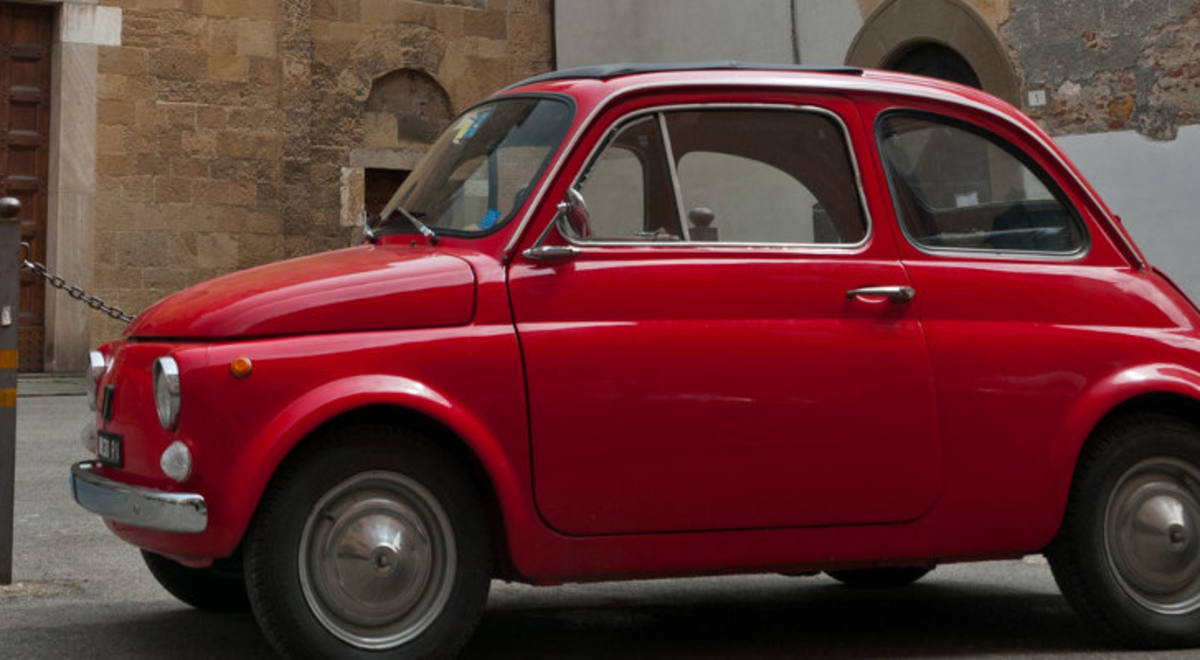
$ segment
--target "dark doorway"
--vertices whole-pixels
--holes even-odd
[[[31,245],[27,259],[44,263],[46,259],[49,141],[51,102],[51,71],[54,7],[0,3],[0,195],[16,197],[22,203],[21,222],[21,240]],[[27,271],[22,271],[20,282],[18,328],[19,371],[34,372],[43,370],[45,327],[45,283]]]
[[[366,168],[364,178],[364,207],[367,212],[373,214],[379,214],[390,199],[411,172],[407,170],[401,170],[377,168]]]
[[[890,70],[941,79],[981,89],[982,85],[975,71],[966,60],[956,51],[944,45],[933,43],[921,43],[903,51],[884,67]]]

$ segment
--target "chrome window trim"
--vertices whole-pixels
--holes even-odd
[[[887,93],[951,104],[975,110],[991,116],[1013,127],[1041,146],[1044,152],[1054,159],[1101,216],[1116,230],[1114,239],[1122,244],[1137,268],[1144,269],[1147,265],[1136,248],[1125,234],[1118,228],[1111,212],[1060,153],[1047,137],[1034,132],[1008,115],[978,101],[948,93],[938,93],[895,84],[887,80],[873,79],[865,76],[852,78],[833,76],[823,77],[818,81],[807,79],[795,80],[795,74],[783,75],[768,72],[761,76],[719,81],[660,81],[632,85],[614,90],[607,96],[600,100],[580,124],[579,129],[562,151],[545,179],[546,184],[539,189],[537,196],[517,225],[505,251],[510,259],[542,199],[581,137],[587,133],[598,115],[619,99],[641,92],[673,88],[771,88],[788,91],[827,92]]]
[[[1067,196],[1062,186],[1040,165],[1027,156],[1023,158],[1012,152],[1024,153],[1019,148],[993,131],[980,127],[963,127],[964,122],[950,116],[914,108],[894,107],[877,114],[874,133],[875,145],[883,171],[892,208],[900,230],[908,244],[924,255],[941,258],[964,258],[1003,261],[1020,261],[1070,263],[1081,261],[1089,255],[1093,244],[1091,232],[1073,204],[1064,204],[1061,198]],[[915,239],[911,234],[898,206],[888,161],[881,147],[879,130],[883,122],[895,115],[923,119],[929,123],[947,126],[970,133],[994,146],[1010,156],[1027,169],[1045,186],[1044,178],[1037,175],[1039,169],[1052,184],[1046,188],[1054,195],[1054,200],[1069,210],[1073,221],[1081,232],[1083,240],[1080,246],[1074,250],[1061,252],[1026,250],[992,250],[980,248],[929,246]]]
[[[671,193],[674,198],[674,204],[682,241],[690,243],[690,234],[687,217],[683,210],[683,201],[677,166],[673,157],[673,145],[664,112],[655,113],[663,148],[663,157],[666,161],[668,173],[671,180]],[[609,135],[617,136],[618,131],[612,130]],[[588,168],[593,164],[589,160]]]
[[[647,247],[652,249],[677,248],[773,248],[793,251],[836,254],[857,253],[869,243],[874,233],[875,226],[863,188],[861,173],[851,142],[848,127],[838,114],[828,109],[808,104],[762,103],[733,103],[719,102],[664,105],[641,109],[614,123],[585,159],[585,165],[569,185],[577,185],[615,134],[630,124],[647,116],[657,115],[660,119],[660,128],[663,132],[664,148],[669,151],[671,145],[665,126],[665,113],[692,110],[736,110],[745,109],[787,112],[803,112],[821,115],[832,120],[841,132],[849,161],[853,180],[865,225],[863,238],[854,243],[819,243],[700,241],[581,240],[565,236],[565,240],[573,246],[583,249],[594,247]],[[670,170],[681,224],[687,223],[682,210],[682,201],[676,167],[670,162]],[[668,152],[668,160],[673,161],[673,155]]]

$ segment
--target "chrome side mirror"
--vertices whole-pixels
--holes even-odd
[[[587,239],[590,235],[590,222],[586,203],[581,193],[575,187],[569,187],[566,192],[563,201],[558,206],[558,215],[556,221],[559,226],[559,230],[567,237],[581,239]]]
[[[551,246],[544,245],[551,230],[556,229],[565,239],[586,239],[590,234],[590,225],[585,201],[577,189],[570,187],[564,195],[564,200],[558,204],[556,216],[538,238],[532,247],[523,252],[524,257],[535,260],[556,260],[571,257],[579,253],[579,249],[571,245]]]

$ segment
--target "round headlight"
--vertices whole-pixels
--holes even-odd
[[[103,354],[98,351],[91,351],[89,354],[89,366],[87,371],[86,380],[88,404],[91,410],[96,410],[97,406],[98,392],[98,384],[107,369],[107,362]]]
[[[177,425],[180,408],[180,383],[178,367],[174,359],[167,357],[157,359],[154,368],[154,392],[155,404],[159,420],[164,429],[171,430]]]

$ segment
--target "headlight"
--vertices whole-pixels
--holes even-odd
[[[107,361],[103,354],[98,351],[91,351],[89,354],[89,365],[86,377],[87,395],[89,408],[94,411],[97,407],[98,391],[98,385],[99,381],[107,370]]]
[[[177,425],[180,408],[180,383],[178,367],[173,358],[165,357],[157,359],[154,368],[154,389],[155,405],[160,422],[164,429],[171,430]]]

